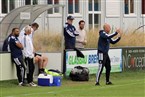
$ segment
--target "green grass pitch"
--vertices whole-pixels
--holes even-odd
[[[111,81],[112,81],[114,85],[105,85],[105,74],[102,74],[100,82],[101,85],[99,86],[95,86],[95,75],[91,75],[90,78],[91,79],[87,82],[74,82],[69,80],[63,79],[62,80],[62,85],[59,87],[43,87],[37,86],[39,87],[21,87],[17,85],[17,80],[7,81],[1,81],[0,84],[0,97],[145,97],[145,70],[141,70],[143,71],[131,71],[119,73],[111,73]]]

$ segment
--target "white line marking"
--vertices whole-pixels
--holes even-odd
[[[15,97],[28,96],[35,95],[48,94],[56,94],[53,92],[43,92],[39,93],[34,93],[22,94],[18,95],[6,96],[4,97]]]
[[[45,94],[53,94],[55,92],[42,92],[44,93],[40,92],[42,93],[35,93],[23,94],[23,95],[27,96],[34,95],[38,94],[36,95]]]

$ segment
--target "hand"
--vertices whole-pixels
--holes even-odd
[[[116,32],[119,33],[121,32],[120,27],[118,30],[116,27]]]
[[[86,45],[87,41],[85,40],[81,43],[84,45]]]
[[[121,37],[122,36],[122,32],[121,29],[116,29],[117,34],[118,32],[118,37]]]

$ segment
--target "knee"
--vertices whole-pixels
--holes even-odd
[[[36,56],[36,57],[38,60],[38,62],[42,62],[43,60],[43,58],[39,56]]]
[[[21,70],[25,70],[26,69],[24,65],[19,65],[19,69]]]
[[[39,61],[43,61],[43,58],[39,56],[39,58],[38,56]]]
[[[44,61],[48,61],[48,58],[45,56],[42,57]]]
[[[35,64],[39,62],[39,59],[36,57],[35,56],[34,63]]]
[[[108,71],[111,71],[111,66],[109,66],[108,69]]]

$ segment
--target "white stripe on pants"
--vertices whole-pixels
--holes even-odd
[[[19,80],[19,81],[24,82],[25,68],[23,65],[21,57],[19,60],[19,58],[15,58],[13,59],[15,64],[16,64],[17,72],[17,76]]]
[[[98,58],[99,63],[98,72],[96,74],[96,82],[99,82],[100,77],[103,67],[103,63],[102,65],[103,59],[103,53],[98,53],[98,56],[99,60]]]

